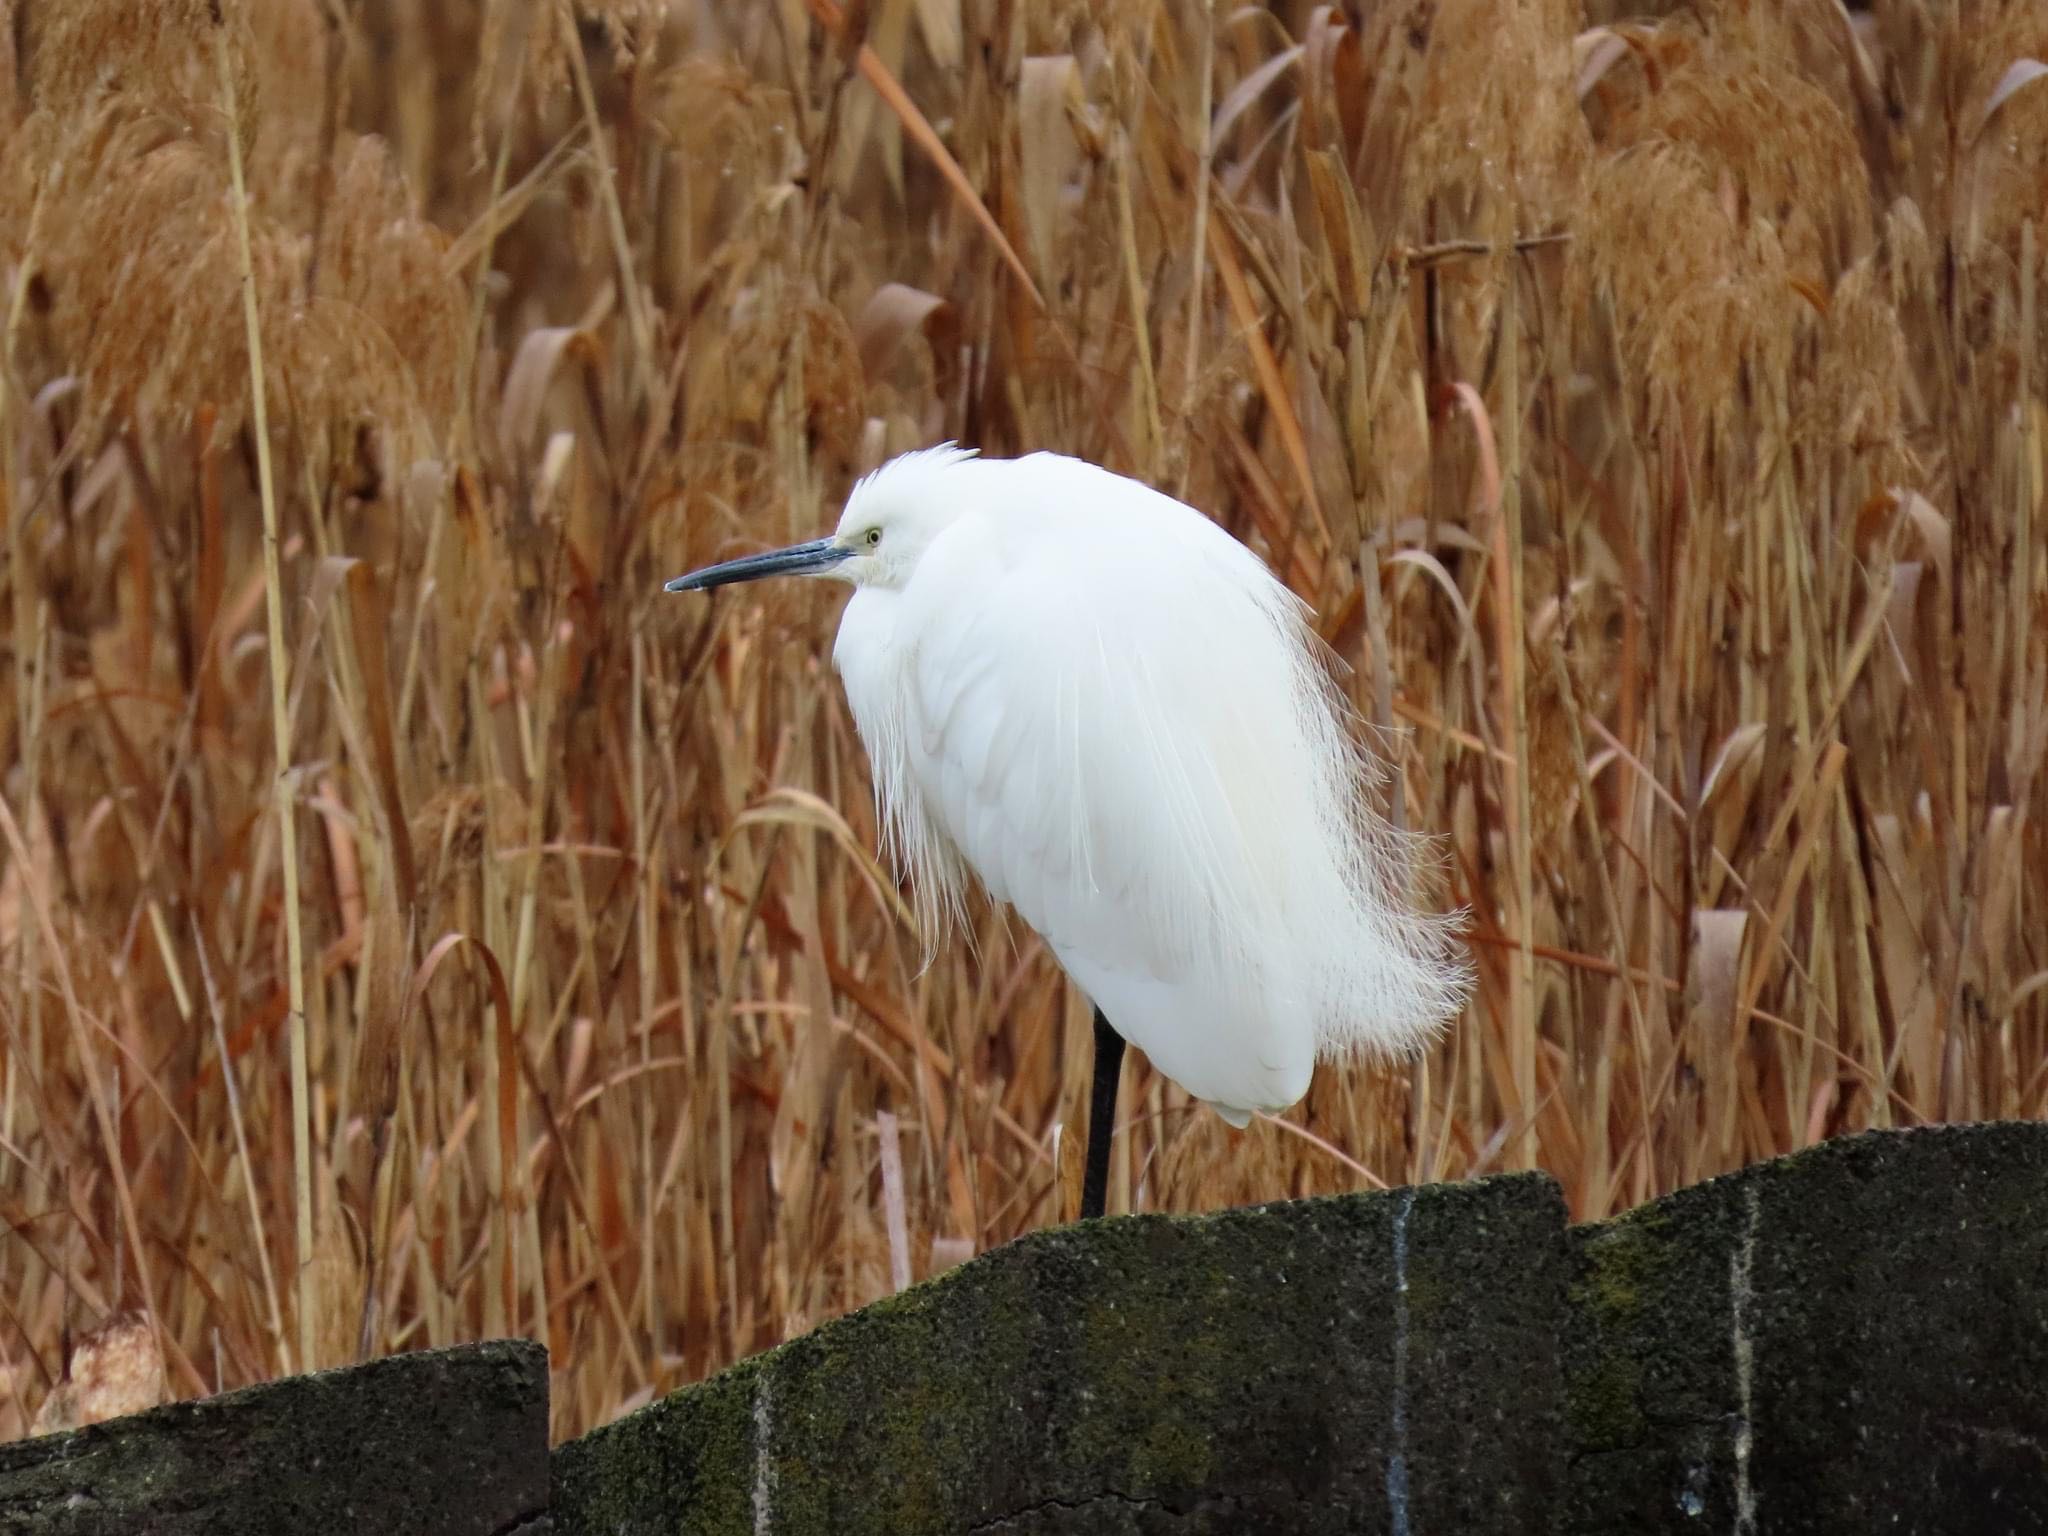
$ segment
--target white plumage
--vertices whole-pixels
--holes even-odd
[[[948,446],[902,456],[859,482],[832,539],[680,580],[680,588],[782,569],[834,574],[855,584],[833,655],[870,760],[889,850],[908,875],[929,944],[959,910],[968,869],[1041,934],[1071,978],[1157,1068],[1236,1125],[1299,1100],[1319,1056],[1413,1051],[1461,1007],[1469,983],[1448,919],[1410,905],[1420,844],[1393,831],[1368,805],[1374,765],[1358,746],[1303,607],[1254,554],[1196,511],[1140,483],[1053,453],[991,461]]]

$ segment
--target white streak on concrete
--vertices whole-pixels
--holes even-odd
[[[1408,1500],[1407,1433],[1407,1361],[1409,1341],[1407,1258],[1407,1226],[1414,1199],[1413,1188],[1402,1189],[1393,1220],[1394,1298],[1392,1449],[1387,1466],[1386,1483],[1392,1536],[1410,1536]]]
[[[1734,1437],[1735,1488],[1736,1500],[1735,1536],[1754,1536],[1756,1529],[1756,1499],[1751,1477],[1754,1342],[1750,1329],[1749,1309],[1754,1299],[1752,1272],[1760,1219],[1760,1192],[1753,1180],[1745,1191],[1745,1225],[1741,1243],[1731,1255],[1731,1340],[1736,1379],[1738,1413]]]
[[[771,1441],[770,1373],[762,1371],[757,1379],[753,1408],[755,1471],[753,1494],[754,1536],[766,1536],[770,1529],[774,1478]]]

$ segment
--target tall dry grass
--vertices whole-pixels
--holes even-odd
[[[0,1434],[21,1433],[65,1366],[67,1340],[139,1310],[181,1395],[382,1352],[518,1331],[551,1345],[562,1435],[1060,1215],[1073,1179],[1088,1017],[1036,940],[995,917],[924,972],[895,887],[876,868],[865,766],[824,658],[837,603],[811,587],[684,604],[658,583],[697,561],[826,526],[855,473],[931,440],[1080,452],[1184,494],[1263,551],[1317,607],[1367,718],[1397,744],[1397,815],[1443,832],[1483,978],[1473,1009],[1413,1071],[1325,1070],[1295,1112],[1234,1135],[1133,1059],[1115,1140],[1112,1208],[1176,1210],[1536,1165],[1585,1217],[1845,1129],[2044,1112],[2048,1075],[2042,760],[2048,729],[2041,230],[2048,176],[2048,18],[2022,0],[1684,4],[1656,17],[1558,0],[1403,0],[1362,8],[909,0],[764,4],[17,1],[0,30],[5,586],[0,911]]]

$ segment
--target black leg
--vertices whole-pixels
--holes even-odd
[[[1098,1007],[1094,1013],[1094,1040],[1092,1088],[1081,1211],[1082,1220],[1103,1216],[1105,1208],[1110,1144],[1125,1043]]]

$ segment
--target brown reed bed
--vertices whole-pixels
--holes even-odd
[[[1397,760],[1396,814],[1445,834],[1451,895],[1471,906],[1481,989],[1459,1025],[1413,1069],[1328,1068],[1286,1119],[1233,1134],[1134,1059],[1115,1146],[1111,1209],[1174,1210],[1540,1166],[1588,1218],[1815,1138],[1872,1125],[2042,1114],[2048,1103],[2048,856],[2041,845],[2048,667],[2040,219],[2048,198],[2048,19],[2018,0],[1612,6],[1601,0],[1403,0],[1367,7],[883,0],[779,4],[21,1],[0,7],[0,416],[7,580],[0,584],[0,1436],[27,1432],[81,1336],[132,1313],[180,1396],[378,1353],[518,1331],[551,1345],[563,1435],[1036,1226],[1071,1202],[1088,1015],[1032,936],[987,910],[928,969],[876,847],[865,765],[824,658],[837,603],[811,588],[686,605],[658,584],[701,559],[827,526],[854,474],[933,440],[1082,453],[1185,495],[1255,545],[1310,599]]]

